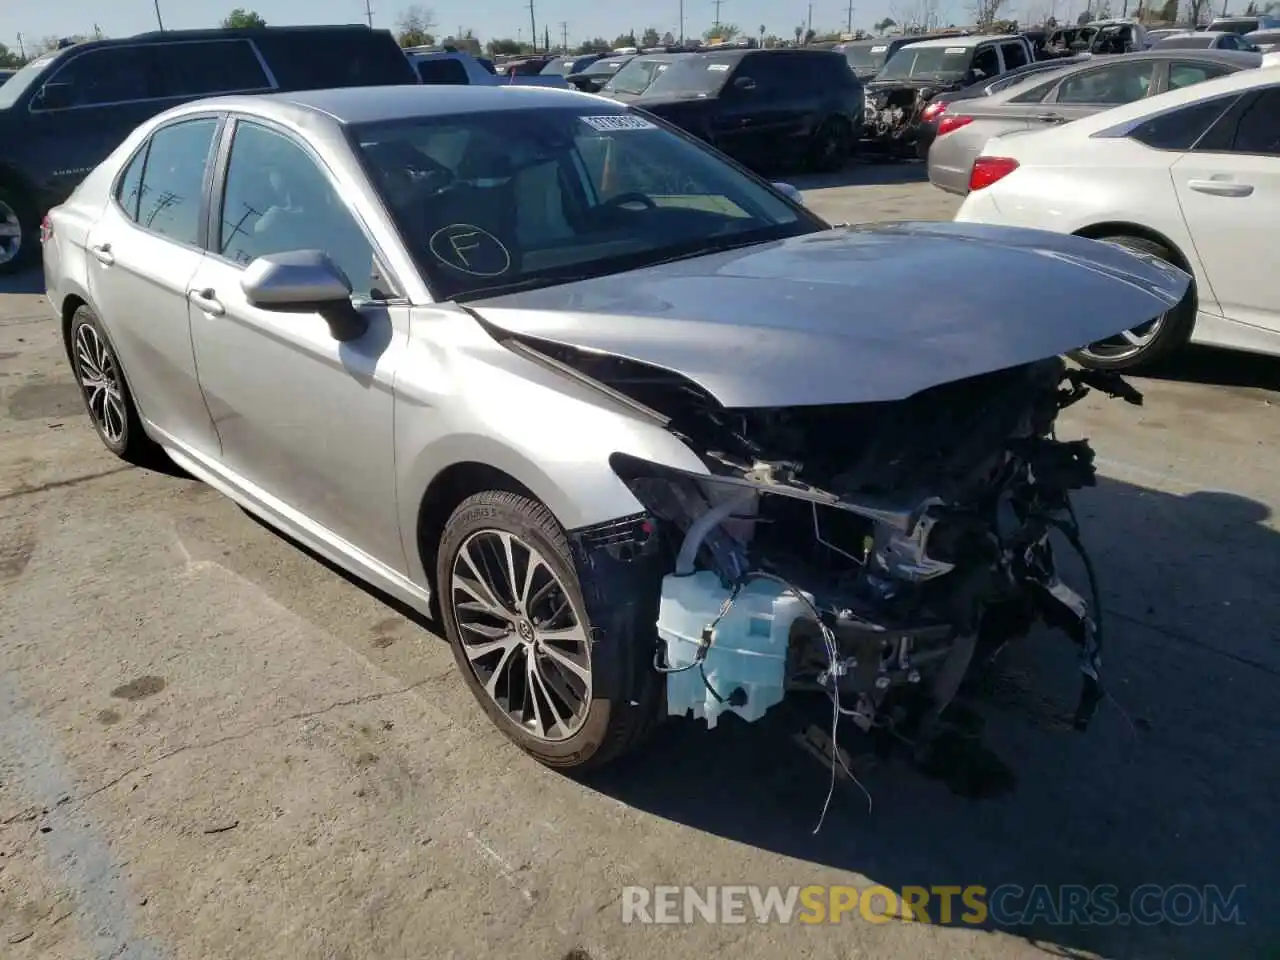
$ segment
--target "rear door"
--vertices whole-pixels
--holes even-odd
[[[1273,331],[1280,331],[1280,290],[1275,279],[1280,273],[1280,244],[1276,244],[1276,210],[1280,208],[1280,86],[1270,86],[1244,99],[1191,151],[1177,161],[1171,171],[1182,212],[1202,264],[1223,313],[1228,319]]]
[[[736,65],[721,92],[718,107],[712,121],[716,145],[736,157],[751,161],[770,159],[783,153],[804,130],[811,117],[814,94],[806,92],[807,75],[799,63],[791,63],[791,58],[761,53],[746,56]],[[708,70],[722,65],[711,63]]]
[[[223,94],[269,92],[276,87],[254,45],[246,39],[219,39],[155,44],[152,49],[159,87],[168,98],[187,99]]]

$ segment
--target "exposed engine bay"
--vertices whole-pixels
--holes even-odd
[[[1138,405],[1142,396],[1115,374],[1069,368],[1058,357],[943,384],[898,401],[769,409],[726,409],[680,375],[637,362],[542,342],[521,347],[659,419],[697,453],[712,476],[692,474],[618,454],[611,465],[644,506],[662,536],[669,572],[662,580],[654,668],[667,675],[667,712],[704,718],[710,726],[728,710],[752,722],[792,691],[821,691],[863,730],[887,726],[926,745],[965,677],[1040,622],[1064,631],[1077,646],[1082,688],[1073,722],[1083,731],[1100,702],[1101,636],[1089,603],[1059,580],[1050,535],[1056,530],[1083,558],[1096,604],[1097,588],[1070,500],[1070,492],[1097,483],[1089,442],[1058,440],[1054,428],[1058,413],[1095,388]]]
[[[868,85],[865,89],[864,100],[863,137],[875,147],[892,152],[904,151],[914,143],[922,112],[936,90],[913,85],[881,86]]]

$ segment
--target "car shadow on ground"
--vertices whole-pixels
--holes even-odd
[[[1241,924],[1057,925],[1045,916],[997,927],[1063,956],[1083,950],[1124,957],[1244,957],[1275,949],[1274,893],[1280,886],[1280,846],[1280,736],[1273,716],[1280,668],[1280,610],[1273,597],[1280,570],[1280,537],[1266,526],[1268,507],[1234,495],[1202,492],[1180,497],[1106,479],[1076,501],[1104,594],[1107,698],[1088,732],[1072,731],[1069,721],[1079,688],[1073,649],[1064,637],[1046,632],[1009,654],[966,702],[985,718],[981,749],[967,752],[937,780],[926,779],[903,758],[880,762],[862,777],[874,805],[851,783],[839,786],[820,833],[813,833],[830,781],[829,769],[794,743],[795,718],[777,709],[755,726],[728,717],[712,732],[693,720],[671,721],[637,757],[583,778],[585,784],[634,807],[721,837],[824,866],[852,871],[890,888],[1017,884],[1025,891],[1004,901],[1006,909],[1025,910],[1033,886],[1116,884],[1120,908],[1142,884],[1215,886],[1241,906]],[[850,753],[867,748],[848,723],[840,741]],[[698,879],[698,883],[739,884],[743,877]],[[824,704],[817,721],[830,725],[831,710]],[[961,924],[959,898],[951,925]],[[930,921],[941,921],[935,900]]]
[[[911,184],[928,182],[927,167],[923,162],[910,160],[884,162],[870,159],[853,161],[837,172],[820,174],[797,173],[787,177],[775,177],[791,184],[802,190],[811,190],[850,186]]]
[[[16,274],[0,275],[0,295],[27,294],[41,294],[45,292],[43,269],[37,268],[31,269],[25,269]]]
[[[1192,346],[1179,351],[1159,368],[1143,374],[1152,378],[1235,387],[1252,388],[1280,392],[1280,358],[1229,350]]]

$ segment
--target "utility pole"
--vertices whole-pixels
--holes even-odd
[[[853,24],[854,6],[852,0],[850,0],[847,9],[847,33],[853,33]]]
[[[562,43],[562,50],[566,53],[568,52],[567,31],[567,21],[561,21],[560,23]]]
[[[27,58],[26,58],[24,42],[22,33],[17,33],[17,39],[19,46],[20,58],[25,62]]]
[[[725,0],[713,0],[713,4],[715,8],[714,28],[718,36],[721,23],[720,18],[720,8]]]
[[[368,25],[372,30],[373,9],[372,9],[370,0],[365,0],[365,13]]]
[[[812,33],[812,13],[813,3],[809,1],[808,8],[807,25],[805,39],[807,44],[809,37]]]
[[[531,41],[533,53],[537,54],[537,40],[535,14],[534,0],[529,0],[529,6],[531,29]]]
[[[684,0],[680,0],[679,7],[679,43],[682,47],[685,41],[684,30]]]
[[[162,33],[165,30],[160,8],[159,0],[154,0],[154,6],[159,28]]]

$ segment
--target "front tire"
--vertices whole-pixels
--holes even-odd
[[[1196,317],[1196,296],[1193,283],[1180,303],[1164,314],[1144,324],[1102,341],[1095,342],[1072,353],[1072,358],[1085,367],[1103,370],[1133,370],[1152,366],[1166,359],[1186,344],[1190,337]],[[1172,252],[1163,245],[1144,238],[1125,235],[1114,235],[1095,239],[1176,265]]]
[[[100,321],[88,306],[82,304],[73,315],[69,331],[68,354],[91,421],[103,444],[118,457],[138,465],[149,465],[157,462],[162,453],[160,447],[146,434],[119,361]]]
[[[656,710],[636,710],[632,705],[600,697],[592,632],[565,532],[544,505],[517,493],[494,490],[475,494],[461,504],[447,522],[437,555],[436,583],[443,623],[456,661],[469,688],[493,723],[518,746],[547,766],[580,771],[601,766],[631,749],[657,721]]]

